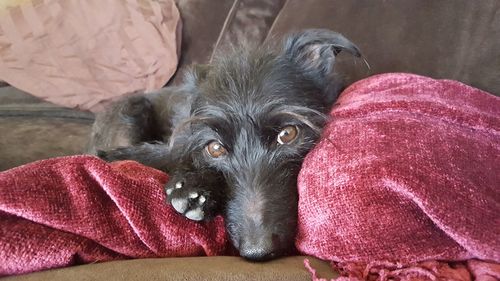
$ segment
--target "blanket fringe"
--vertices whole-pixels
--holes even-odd
[[[332,263],[333,268],[339,271],[342,276],[346,276],[350,278],[349,280],[378,281],[436,281],[440,280],[467,281],[473,280],[469,270],[464,262],[451,263],[438,261],[427,261],[409,264],[396,263],[384,261],[379,261],[366,264],[360,263],[352,263],[346,262]]]
[[[406,264],[396,262],[380,261],[368,263],[352,262],[332,262],[331,267],[341,275],[333,279],[328,279],[319,277],[316,269],[312,267],[309,259],[304,259],[304,265],[311,275],[311,280],[316,281],[470,281],[474,280],[479,281],[491,281],[500,280],[500,264],[477,260],[469,260],[461,262],[449,262],[432,260],[421,262]]]

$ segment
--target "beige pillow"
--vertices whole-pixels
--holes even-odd
[[[86,110],[97,111],[106,103],[122,95],[136,91],[151,91],[162,87],[173,75],[177,67],[180,44],[180,28],[181,24],[178,10],[173,0],[87,0],[83,1],[71,0],[10,0],[1,2],[0,9],[0,79],[22,90],[49,101],[61,105]]]

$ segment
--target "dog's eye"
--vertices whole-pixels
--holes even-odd
[[[214,158],[218,158],[227,154],[227,151],[221,143],[217,141],[212,141],[206,146],[206,150],[209,155]]]
[[[294,126],[285,126],[278,135],[277,140],[278,143],[281,144],[288,144],[292,142],[298,137],[299,131],[298,127]]]

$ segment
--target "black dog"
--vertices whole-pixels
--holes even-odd
[[[279,46],[264,45],[257,48],[241,48],[218,57],[213,64],[196,68],[188,74],[182,87],[164,89],[154,94],[132,96],[117,103],[107,111],[97,116],[93,129],[90,151],[107,160],[130,159],[170,172],[171,179],[165,188],[169,201],[177,211],[192,220],[206,220],[218,214],[224,215],[231,240],[242,256],[254,260],[263,260],[284,254],[293,247],[297,218],[297,199],[296,179],[305,154],[312,148],[319,136],[326,120],[326,114],[343,86],[333,71],[334,59],[340,51],[345,50],[355,56],[361,56],[357,47],[340,34],[327,30],[307,30],[290,36]]]

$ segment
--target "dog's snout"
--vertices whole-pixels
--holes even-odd
[[[293,186],[293,182],[282,181],[278,184],[271,181],[264,181],[265,184],[252,182],[248,184],[237,185],[235,189],[239,191],[231,199],[228,203],[226,211],[226,223],[229,235],[234,244],[239,251],[241,256],[247,259],[257,261],[263,261],[275,258],[287,254],[293,248],[293,244],[296,231],[297,198],[293,188],[288,188],[288,185]],[[287,188],[282,187],[283,182],[286,184]]]

